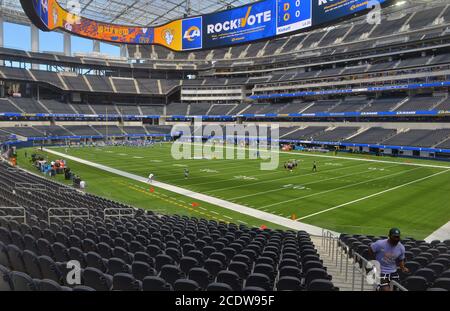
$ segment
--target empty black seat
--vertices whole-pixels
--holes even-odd
[[[152,276],[144,278],[142,287],[144,291],[169,291],[172,289],[170,285],[163,279],[159,277],[155,276]]]
[[[25,265],[23,260],[22,251],[15,245],[11,244],[10,246],[9,244],[7,248],[8,252],[8,256],[10,263],[11,267],[11,271],[12,270],[23,272],[27,272],[26,271]]]
[[[44,256],[52,257],[53,255],[51,248],[51,245],[49,241],[45,239],[41,238],[37,240],[37,246],[39,253],[39,255]]]
[[[254,273],[250,274],[245,283],[245,287],[251,287],[253,286],[262,288],[266,290],[266,291],[270,291],[273,289],[271,283],[269,276],[259,273]]]
[[[173,259],[169,256],[165,254],[158,254],[155,258],[155,267],[157,271],[160,271],[163,266],[166,265],[172,264],[174,263]]]
[[[191,268],[199,267],[199,263],[198,262],[195,258],[187,256],[185,256],[180,259],[180,268],[182,272],[187,276]]]
[[[29,274],[32,278],[37,279],[41,279],[43,278],[38,258],[35,253],[29,250],[25,250],[22,255],[26,270],[27,274]]]
[[[217,273],[225,268],[224,264],[220,261],[215,259],[207,259],[204,263],[204,267],[210,274],[213,278],[216,277]]]
[[[2,265],[0,265],[0,291],[12,291],[13,289],[11,280],[10,275],[11,271],[6,267]]]
[[[436,274],[435,271],[429,268],[420,268],[422,269],[418,269],[414,274],[416,276],[420,276],[425,278],[429,284],[433,282],[436,278]]]
[[[107,291],[111,290],[112,284],[112,277],[109,275],[104,274],[103,272],[98,269],[90,267],[89,267],[85,269],[84,268],[83,275],[84,285],[88,286],[98,291]]]
[[[105,261],[98,253],[91,251],[87,253],[85,257],[86,259],[86,266],[89,267],[97,268],[98,269],[104,273],[108,270],[107,265]]]
[[[132,256],[131,255],[125,248],[120,247],[116,247],[114,248],[113,249],[113,257],[122,259],[126,264],[131,264],[132,260]]]
[[[177,266],[173,265],[165,265],[161,267],[160,277],[162,278],[171,285],[173,286],[173,284],[175,281],[176,280],[183,277],[183,274]]]
[[[253,270],[253,273],[258,273],[263,274],[268,276],[271,281],[272,282],[275,276],[275,272],[273,266],[266,264],[256,264]]]
[[[174,286],[173,287],[175,291],[196,291],[200,290],[200,285],[199,287],[198,283],[193,280],[185,279],[179,279],[174,282]]]
[[[321,279],[330,280],[331,278],[324,269],[314,268],[307,271],[305,277],[305,284],[308,286],[313,280],[317,279]]]
[[[232,287],[230,285],[223,283],[219,283],[215,282],[208,285],[206,289],[208,291],[233,291]]]
[[[153,268],[154,266],[154,261],[152,257],[150,257],[150,255],[144,252],[136,252],[134,255],[134,261],[138,261],[147,263],[149,265]]]
[[[50,257],[46,256],[39,256],[38,258],[40,270],[42,273],[42,277],[45,279],[49,279],[54,281],[58,283],[61,283],[62,279],[62,273],[60,269],[56,264]]]
[[[130,273],[130,268],[122,259],[118,258],[110,258],[108,261],[107,265],[108,267],[108,274],[114,276],[114,274],[119,273]]]
[[[51,280],[43,279],[45,280],[40,280],[36,282],[35,282],[37,286],[37,290],[42,291],[57,291],[70,290],[67,288],[62,286],[56,282],[52,280]]]
[[[317,279],[310,282],[307,288],[307,290],[312,291],[336,291],[339,290],[335,287],[334,286],[332,282],[328,280],[318,279]]]
[[[240,278],[245,279],[248,277],[249,273],[249,269],[248,265],[242,262],[231,262],[228,268],[231,272],[232,271],[236,272],[239,276]]]
[[[36,254],[38,254],[38,250],[36,242],[35,237],[29,234],[26,234],[24,237],[24,242],[26,251],[27,250],[29,250]]]
[[[139,291],[142,289],[142,285],[140,281],[135,279],[131,274],[123,273],[118,273],[114,275],[113,280],[113,290],[126,291]]]
[[[424,277],[418,276],[411,276],[409,277],[408,277],[404,280],[403,285],[410,291],[425,291],[428,286],[428,282],[427,281]]]
[[[301,270],[297,267],[285,266],[279,270],[279,275],[280,277],[289,276],[293,277],[298,278],[300,279],[302,276]]]
[[[5,245],[12,244],[12,241],[10,233],[6,228],[2,227],[0,227],[0,242],[1,242]]]
[[[12,285],[14,289],[14,291],[36,291],[37,289],[36,283],[34,281],[30,276],[25,273],[16,271],[12,271],[10,275]]]
[[[440,277],[434,281],[433,287],[443,288],[444,289],[448,291],[450,291],[450,277]]]
[[[227,284],[232,287],[233,291],[241,291],[242,289],[242,280],[236,272],[224,270],[225,271],[220,271],[217,275],[217,282]]]
[[[301,280],[295,277],[287,276],[283,277],[281,277],[278,281],[277,286],[276,286],[278,291],[299,291],[303,289],[301,284]]]
[[[136,261],[134,261],[131,267],[133,276],[138,280],[143,281],[144,278],[148,276],[153,276],[157,273],[156,272],[150,265],[144,262]]]
[[[197,282],[202,289],[206,289],[206,288],[210,282],[211,282],[212,278],[207,270],[203,268],[193,268],[189,271],[188,278]]]

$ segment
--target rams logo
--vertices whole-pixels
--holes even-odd
[[[201,33],[200,29],[196,26],[191,26],[184,34],[184,39],[185,39],[191,42],[195,40],[197,38],[201,37]]]
[[[174,37],[173,31],[170,29],[165,29],[164,31],[163,29],[162,35],[166,43],[170,46],[173,41]]]

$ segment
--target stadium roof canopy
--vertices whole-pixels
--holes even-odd
[[[258,1],[256,0],[70,0],[80,2],[82,16],[93,19],[109,23],[142,26],[160,25],[172,20],[183,17],[187,14],[189,16],[209,13],[243,5]],[[22,12],[21,6],[19,0],[0,0],[2,11],[8,10],[9,12],[13,11]],[[65,9],[69,0],[57,0]]]

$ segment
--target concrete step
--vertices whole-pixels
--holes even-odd
[[[333,250],[333,244],[331,244],[331,252],[329,249],[330,244],[322,245],[322,237],[311,237],[321,258],[325,267],[327,267],[327,271],[332,277],[332,281],[335,286],[339,287],[340,291],[373,291],[374,289],[372,285],[368,284],[365,277],[360,270],[359,266],[355,266],[352,259],[347,259],[347,255],[339,249],[336,253],[337,242],[333,240],[334,246]],[[340,262],[342,257],[342,263]]]

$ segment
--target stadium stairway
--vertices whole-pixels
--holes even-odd
[[[354,263],[352,258],[347,259],[347,255],[340,249],[337,250],[337,239],[325,240],[320,236],[310,236],[313,242],[321,259],[323,260],[323,264],[327,269],[328,274],[331,275],[334,286],[338,287],[342,291],[374,291],[374,289],[371,285],[367,283],[366,278],[361,272],[359,265]],[[341,265],[341,257],[342,259],[342,268]],[[338,260],[335,259],[337,255]]]

